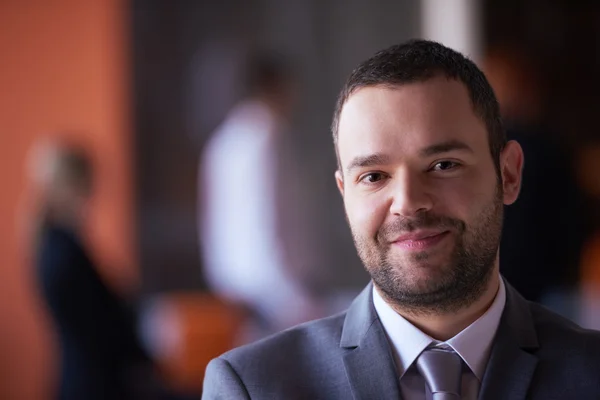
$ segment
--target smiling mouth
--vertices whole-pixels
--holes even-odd
[[[443,240],[449,235],[450,231],[444,231],[437,233],[427,233],[406,235],[392,242],[392,244],[406,250],[417,250],[422,251],[431,248],[439,243]]]

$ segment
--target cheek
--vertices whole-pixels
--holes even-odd
[[[466,180],[453,182],[449,181],[444,184],[439,186],[436,192],[436,212],[454,218],[462,220],[468,223],[471,222],[472,216],[480,211],[480,209],[489,203],[493,199],[496,189],[494,180],[486,182],[479,180],[471,179],[473,180]]]
[[[389,210],[389,204],[386,208],[386,203],[385,199],[374,194],[365,195],[349,194],[345,200],[345,207],[349,222],[354,232],[362,236],[373,237],[384,222]]]

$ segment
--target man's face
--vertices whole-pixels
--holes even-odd
[[[377,287],[391,300],[414,310],[444,311],[453,310],[469,304],[480,297],[497,265],[497,256],[502,224],[503,204],[514,201],[518,193],[522,155],[520,148],[514,141],[508,144],[501,157],[502,176],[507,175],[507,179],[499,179],[490,152],[486,125],[474,112],[466,87],[460,82],[440,76],[421,82],[392,87],[362,87],[349,98],[341,113],[338,134],[338,148],[341,170],[336,173],[338,185],[343,195],[347,217],[359,255]]]

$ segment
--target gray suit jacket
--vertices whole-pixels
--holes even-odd
[[[399,383],[391,348],[373,305],[370,284],[355,300],[345,313],[301,325],[258,342],[233,350],[210,362],[205,374],[203,399],[401,399]],[[549,399],[600,399],[600,333],[583,329],[537,304],[528,302],[507,284],[507,303],[494,342],[478,398],[486,400]]]

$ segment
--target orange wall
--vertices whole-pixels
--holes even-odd
[[[127,39],[127,4],[123,0],[1,0],[0,5],[0,399],[48,399],[56,374],[56,351],[44,309],[36,295],[34,277],[27,259],[26,247],[16,228],[26,193],[25,170],[25,156],[32,143],[43,135],[56,130],[67,129],[79,131],[80,139],[92,146],[98,162],[98,185],[93,220],[92,245],[104,264],[103,272],[116,283],[126,286],[135,281],[132,216],[131,132],[129,117]]]

